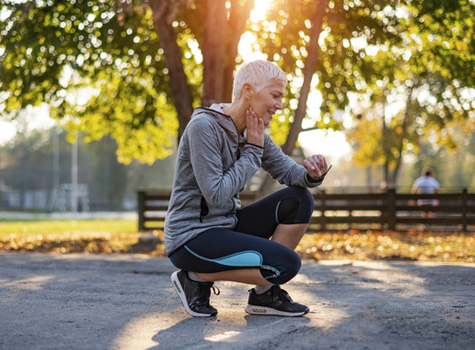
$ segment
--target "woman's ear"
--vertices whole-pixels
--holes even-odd
[[[244,83],[242,89],[242,96],[246,98],[246,99],[250,99],[253,95],[254,94],[254,90],[252,86],[248,83]]]

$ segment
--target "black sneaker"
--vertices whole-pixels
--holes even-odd
[[[245,311],[250,314],[257,315],[266,315],[289,316],[301,316],[308,313],[309,309],[307,306],[293,302],[287,291],[281,289],[279,285],[273,285],[267,292],[260,294],[256,294],[255,289],[251,289],[249,295],[248,303],[245,308]]]
[[[196,282],[190,279],[186,271],[181,270],[179,271],[175,271],[171,276],[172,283],[186,311],[191,315],[197,317],[205,317],[216,316],[218,310],[211,306],[209,302],[211,291],[213,284],[212,282]],[[218,292],[214,289],[215,294],[219,294],[219,289]]]

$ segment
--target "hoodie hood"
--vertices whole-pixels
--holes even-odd
[[[237,128],[232,118],[228,115],[223,113],[222,109],[222,105],[218,104],[214,104],[209,107],[197,107],[194,111],[191,118],[199,117],[200,114],[205,114],[213,116],[222,128],[228,133],[234,134],[238,134]]]

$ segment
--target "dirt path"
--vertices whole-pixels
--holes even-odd
[[[296,301],[307,304],[312,310],[306,317],[290,318],[247,315],[243,309],[250,286],[224,282],[217,283],[222,293],[218,296],[212,296],[212,304],[220,310],[217,317],[208,319],[192,318],[184,311],[169,282],[169,276],[175,269],[167,259],[136,255],[108,255],[0,254],[0,350],[40,349],[293,349],[382,349],[445,349],[471,349],[475,343],[475,264],[453,264],[394,262],[321,262],[305,261],[300,274],[284,287]]]

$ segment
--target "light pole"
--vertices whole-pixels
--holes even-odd
[[[75,214],[78,210],[78,133],[76,130],[75,135],[75,140],[72,146],[72,166],[71,170],[72,174],[71,185],[72,183],[71,192],[71,211]]]

